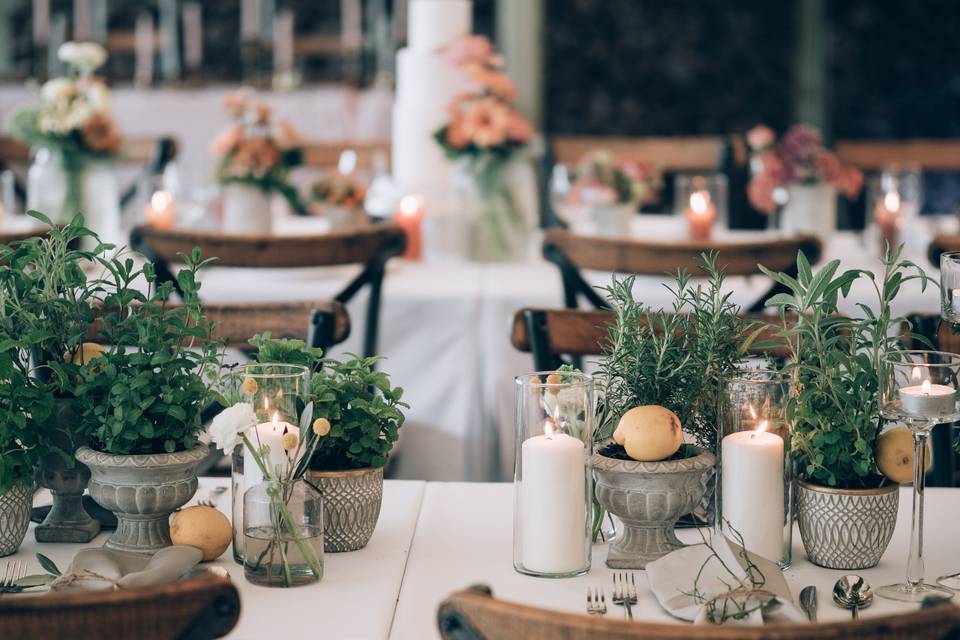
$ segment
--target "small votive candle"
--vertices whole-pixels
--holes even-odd
[[[956,412],[956,391],[951,387],[940,384],[932,384],[928,379],[919,384],[900,388],[899,393],[902,406],[905,414],[932,418],[939,416],[950,415]]]
[[[902,223],[901,208],[901,199],[899,193],[895,191],[887,191],[881,201],[877,203],[874,214],[880,233],[882,243],[891,247],[898,244],[900,228]],[[880,249],[885,250],[883,245]]]
[[[154,193],[151,198],[146,208],[146,221],[148,225],[160,229],[171,229],[175,226],[176,216],[176,206],[174,198],[170,192],[161,190]]]
[[[712,229],[717,217],[716,207],[711,200],[709,191],[699,190],[690,194],[689,205],[685,211],[685,215],[688,225],[691,238],[697,241],[709,240],[712,234]]]
[[[422,256],[422,234],[423,212],[422,201],[419,195],[409,195],[402,198],[395,219],[396,223],[403,231],[406,237],[406,247],[402,257],[409,260],[420,260]]]

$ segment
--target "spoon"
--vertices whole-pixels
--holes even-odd
[[[869,607],[872,603],[874,595],[870,586],[860,575],[850,574],[839,579],[835,584],[833,590],[833,601],[842,608],[851,609],[853,619],[859,619],[858,609]]]
[[[812,585],[803,588],[800,593],[800,603],[801,607],[807,615],[809,622],[817,622],[817,587]]]

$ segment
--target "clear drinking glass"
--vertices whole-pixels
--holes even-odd
[[[955,325],[960,323],[960,251],[943,252],[940,257],[941,316],[944,321]]]
[[[957,392],[960,373],[960,355],[936,351],[894,351],[888,356],[881,400],[881,415],[885,419],[904,423],[913,432],[915,451],[910,553],[908,559],[905,582],[881,587],[877,593],[886,598],[910,602],[920,602],[930,594],[950,596],[952,592],[924,582],[925,568],[923,558],[923,526],[926,458],[929,433],[936,424],[953,422],[960,418]]]
[[[324,513],[321,495],[310,485],[301,479],[293,482],[263,482],[245,491],[243,503],[244,536],[245,540],[244,573],[247,580],[258,585],[272,587],[288,587],[299,586],[319,581],[323,574],[323,549]]]
[[[780,372],[763,368],[740,373],[726,383],[726,393],[721,402],[721,447],[716,497],[717,511],[716,530],[738,544],[742,541],[747,550],[779,564],[782,569],[792,564],[792,544],[794,493],[794,472],[790,454],[790,433],[786,409],[790,386],[789,379]]]
[[[264,364],[252,363],[246,365],[234,378],[242,396],[252,404],[260,425],[270,425],[276,417],[278,423],[297,424],[309,383],[309,369],[300,365],[269,363]],[[262,473],[254,466],[246,476],[244,460],[249,454],[242,443],[236,446],[231,456],[233,545],[234,561],[243,564],[244,541],[243,528],[243,496],[247,490],[263,481]],[[255,435],[251,441],[256,447],[258,443]]]
[[[591,458],[594,405],[593,377],[579,372],[539,372],[516,377],[516,442],[514,520],[514,568],[520,573],[543,577],[570,577],[587,573],[591,567],[592,486],[588,462]]]

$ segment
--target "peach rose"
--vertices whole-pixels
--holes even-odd
[[[263,102],[258,101],[252,105],[253,120],[254,124],[261,125],[265,125],[269,122],[271,115],[271,110],[270,106]]]
[[[503,143],[507,137],[507,131],[510,120],[510,111],[504,104],[493,98],[482,98],[467,106],[463,115],[463,128],[468,137],[478,146],[482,148],[492,147]]]
[[[516,111],[512,111],[510,114],[507,133],[507,137],[514,142],[523,143],[529,142],[534,133],[533,128],[529,121]]]
[[[451,148],[460,149],[466,147],[470,141],[470,137],[464,128],[462,118],[458,117],[451,121],[446,130],[446,142]]]
[[[102,153],[114,153],[119,150],[122,140],[121,134],[115,120],[108,114],[104,112],[94,112],[87,120],[82,129],[82,136],[88,147],[95,152]]]
[[[456,40],[444,48],[442,53],[447,62],[455,66],[459,66],[472,63],[477,63],[485,65],[498,66],[502,64],[502,57],[497,54],[495,48],[488,38],[480,35],[467,35]]]
[[[753,150],[758,151],[771,147],[775,139],[775,134],[771,128],[767,125],[759,124],[750,129],[746,134],[747,145]]]
[[[515,84],[509,76],[502,72],[489,69],[480,65],[473,64],[466,67],[466,72],[469,79],[474,83],[505,101],[512,101],[516,96],[517,91]]]
[[[250,174],[257,176],[263,176],[276,166],[280,159],[280,151],[274,142],[267,138],[259,137],[257,138],[248,138],[242,141],[237,147],[228,169],[228,173],[236,176]]]
[[[223,100],[223,107],[231,117],[238,119],[242,118],[245,111],[248,105],[249,97],[249,91],[245,89],[239,89],[226,96]]]
[[[765,171],[753,177],[747,185],[748,198],[752,206],[759,211],[769,214],[776,212],[777,204],[774,199],[774,192],[778,185],[772,174]]]
[[[216,136],[210,145],[209,150],[210,154],[218,157],[226,155],[232,151],[242,140],[243,136],[243,127],[240,125],[235,125],[226,129]]]
[[[282,119],[277,122],[277,132],[276,136],[277,142],[280,148],[285,150],[297,147],[301,145],[303,141],[303,137],[297,127],[287,120]]]

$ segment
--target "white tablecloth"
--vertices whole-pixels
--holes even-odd
[[[561,307],[563,303],[561,279],[556,266],[539,259],[526,263],[504,264],[391,262],[384,286],[380,327],[379,352],[388,359],[381,366],[404,391],[410,406],[394,471],[398,477],[433,480],[503,480],[512,478],[514,435],[513,376],[532,370],[531,355],[517,352],[509,342],[509,325],[513,312],[524,306]],[[217,302],[306,300],[330,297],[357,271],[349,268],[272,271],[213,268],[202,276],[204,298]],[[827,244],[821,264],[837,256],[846,268],[880,269],[879,259],[853,233],[839,233]],[[893,307],[896,313],[937,312],[939,303],[935,287],[923,293],[915,282],[902,289]],[[758,299],[771,285],[765,277],[728,278],[733,301],[746,306]],[[660,277],[638,277],[635,296],[653,307],[671,304],[671,298]],[[353,325],[352,338],[335,352],[360,351],[366,297],[362,296],[348,306]],[[858,314],[857,302],[875,303],[875,296],[868,282],[859,282],[840,306],[843,313]],[[587,273],[592,284],[608,284],[609,273]],[[937,274],[918,251],[913,257],[933,275]]]
[[[609,600],[613,572],[605,566],[607,545],[594,545],[592,570],[585,576],[562,580],[536,578],[516,573],[512,565],[513,486],[509,484],[451,483],[428,483],[391,633],[393,640],[439,637],[436,627],[436,608],[450,594],[475,584],[489,585],[496,597],[529,605],[584,614],[586,588],[603,587]],[[929,489],[926,496],[926,525],[925,556],[928,579],[960,570],[960,558],[954,544],[960,533],[960,524],[954,516],[960,504],[960,489]],[[835,581],[847,572],[819,568],[806,561],[799,536],[795,528],[792,567],[784,573],[795,599],[804,586],[817,585],[819,600],[819,621],[843,621],[851,614],[834,606],[829,598]],[[877,568],[856,571],[875,587],[904,580],[909,543],[911,503],[909,488],[902,488],[898,521],[892,542]],[[645,573],[637,571],[638,604],[634,606],[635,619],[662,622],[676,622],[660,608],[649,589]],[[877,598],[872,607],[861,612],[864,617],[910,611],[917,606]],[[698,532],[687,530],[678,532],[683,542],[699,542]],[[623,617],[623,610],[610,604],[607,617]]]

